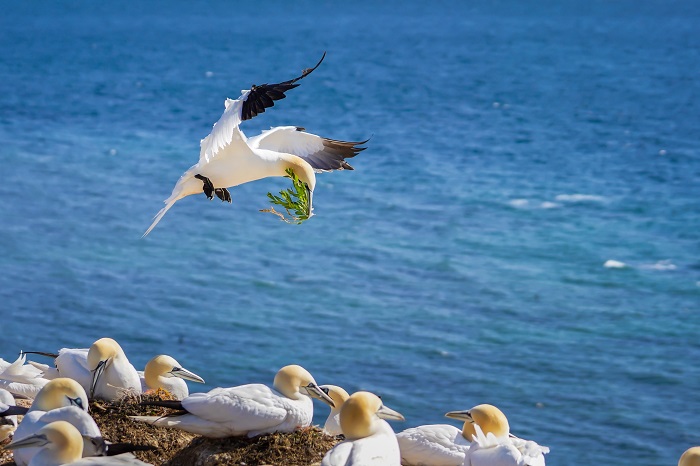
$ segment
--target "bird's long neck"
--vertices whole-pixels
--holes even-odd
[[[284,153],[280,153],[278,156],[280,161],[276,163],[274,169],[276,173],[269,176],[287,176],[286,169],[292,169],[298,178],[303,182],[313,191],[315,187],[315,174],[312,167],[305,161],[301,158],[295,155]]]

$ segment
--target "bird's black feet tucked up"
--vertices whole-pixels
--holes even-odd
[[[209,200],[212,200],[213,198],[214,187],[209,178],[203,176],[197,173],[194,177],[198,179],[203,181],[203,191]]]
[[[227,188],[215,188],[214,192],[219,199],[223,202],[226,202],[231,203],[232,201],[231,196]]]

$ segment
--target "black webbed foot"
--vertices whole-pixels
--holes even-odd
[[[203,176],[197,173],[194,177],[198,179],[203,181],[203,191],[209,200],[212,200],[213,198],[214,187],[209,178]]]
[[[216,195],[222,202],[226,202],[231,203],[232,201],[231,196],[227,188],[216,188],[214,191]]]

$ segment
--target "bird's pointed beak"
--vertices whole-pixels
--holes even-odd
[[[89,398],[92,399],[94,398],[94,394],[97,384],[107,365],[110,360],[106,359],[99,362],[97,366],[93,372],[92,382],[91,382]]]
[[[445,414],[445,417],[462,421],[467,422],[473,422],[473,420],[471,416],[470,410],[465,410],[461,411],[452,411]]]
[[[335,404],[330,396],[315,383],[311,383],[301,389],[309,396],[320,400],[332,407],[335,407]]]
[[[36,434],[17,440],[16,440],[5,446],[6,449],[16,449],[36,447],[42,447],[48,444],[49,442],[48,438],[43,434]]]
[[[182,379],[200,383],[205,383],[204,379],[196,374],[184,368],[180,367],[175,367],[169,372],[172,376],[181,378]]]
[[[383,405],[377,412],[377,416],[383,419],[388,420],[392,420],[405,421],[404,416],[398,412]]]

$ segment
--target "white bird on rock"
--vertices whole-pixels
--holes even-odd
[[[288,365],[279,370],[274,379],[273,385],[274,389],[262,384],[250,384],[227,388],[217,388],[207,393],[194,393],[180,401],[147,401],[142,404],[170,407],[179,411],[172,416],[132,416],[134,420],[146,422],[163,427],[171,427],[207,437],[218,438],[234,436],[246,436],[250,437],[273,432],[292,432],[298,428],[310,426],[313,415],[313,404],[310,398],[318,398],[333,407],[333,400],[321,390],[309,372],[299,365]]]
[[[185,380],[188,380],[200,383],[205,383],[204,379],[192,372],[184,368],[173,358],[167,355],[157,355],[146,364],[141,381],[142,385],[142,391],[162,389],[166,390],[177,400],[182,400],[190,394]]]
[[[405,420],[401,414],[384,406],[380,398],[369,392],[360,391],[353,394],[346,400],[341,409],[340,416],[340,425],[346,440],[338,444],[325,455],[321,464],[323,466],[400,466],[401,462],[399,447],[393,430],[384,419]]]
[[[345,401],[349,398],[349,394],[341,387],[333,385],[321,385],[320,387],[333,401],[335,406],[331,408],[331,411],[324,425],[323,432],[328,435],[335,436],[342,435],[342,431],[340,427],[339,418],[340,411]]]
[[[549,447],[539,446],[536,442],[521,439],[510,434],[510,428],[506,416],[497,407],[487,404],[483,404],[466,411],[454,411],[446,413],[446,417],[466,421],[462,432],[473,439],[464,462],[464,466],[545,466],[544,454],[549,453]]]
[[[16,455],[25,449],[38,449],[28,466],[58,466],[62,465],[85,466],[116,466],[120,465],[129,466],[148,466],[148,464],[139,460],[129,453],[108,457],[83,457],[83,439],[79,431],[71,423],[64,421],[55,421],[44,426],[35,433],[24,437],[18,438],[5,447],[14,450]]]
[[[305,185],[309,199],[307,217],[312,215],[312,197],[316,182],[315,173],[335,170],[354,169],[344,160],[355,156],[365,148],[357,147],[368,141],[349,142],[329,139],[305,132],[304,128],[293,126],[274,127],[253,138],[248,139],[238,126],[274,105],[274,101],[285,98],[285,92],[298,86],[297,82],[315,70],[323,60],[325,53],[317,65],[303,71],[300,77],[276,84],[255,85],[249,90],[244,90],[237,100],[226,99],[224,112],[213,128],[210,134],[200,142],[200,160],[182,175],[176,184],[169,198],[164,201],[165,206],[155,217],[152,223],[143,236],[148,235],[174,203],[187,196],[204,192],[210,200],[215,195],[225,202],[232,202],[228,188],[267,177],[287,176],[286,170],[290,168]]]
[[[16,431],[15,438],[23,438],[37,433],[41,428],[54,421],[66,421],[72,424],[84,437],[84,450],[87,456],[99,455],[98,446],[102,437],[98,426],[87,412],[88,406],[88,399],[84,389],[77,381],[67,378],[57,378],[48,382],[38,394],[28,412],[23,418]],[[38,452],[39,448],[25,448],[15,453],[14,458],[18,466],[26,466]]]
[[[49,366],[31,362],[34,366],[45,371],[44,376],[49,379],[57,377],[67,377],[78,381],[89,395],[91,399],[116,400],[128,394],[141,394],[141,382],[137,371],[129,361],[120,345],[114,340],[110,338],[101,338],[93,343],[89,349],[73,349],[63,348],[57,354],[34,352],[26,352],[54,357],[56,368],[50,368]]]
[[[34,399],[41,388],[49,381],[43,377],[42,371],[26,363],[26,354],[21,354],[13,363],[11,363],[0,358],[0,387],[15,395],[22,396],[32,399]]]

